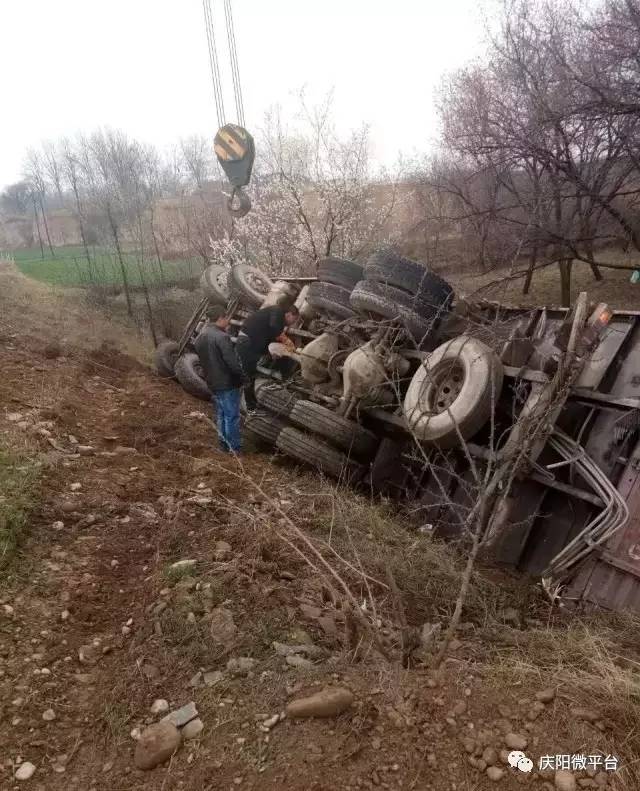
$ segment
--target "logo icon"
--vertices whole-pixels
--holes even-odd
[[[508,763],[512,768],[516,768],[525,773],[531,772],[533,768],[533,762],[521,751],[514,750],[509,753],[508,758]]]

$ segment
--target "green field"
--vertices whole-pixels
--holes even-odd
[[[91,285],[114,286],[122,286],[122,275],[120,263],[113,253],[100,248],[90,247],[91,264],[87,259],[84,248],[79,245],[54,248],[55,257],[47,248],[43,259],[39,248],[24,249],[11,252],[17,268],[25,275],[40,281],[67,287],[86,287]],[[130,285],[135,288],[142,285],[143,280],[150,286],[162,283],[177,283],[197,278],[202,270],[202,263],[198,260],[172,261],[159,263],[155,260],[144,260],[141,265],[138,255],[126,251],[124,258],[127,279]]]

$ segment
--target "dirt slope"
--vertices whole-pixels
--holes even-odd
[[[214,450],[206,406],[185,396],[173,383],[159,380],[142,363],[82,331],[86,319],[68,313],[65,302],[41,300],[44,294],[6,268],[0,275],[0,437],[37,455],[44,466],[41,491],[26,545],[0,587],[0,788],[104,790],[155,789],[335,789],[378,788],[462,791],[495,788],[554,788],[553,772],[522,774],[499,759],[508,732],[524,736],[530,757],[569,752],[616,754],[623,760],[633,752],[619,726],[598,710],[595,725],[569,711],[573,705],[594,706],[541,670],[496,678],[478,623],[468,623],[442,673],[434,676],[418,663],[411,671],[371,658],[353,664],[343,642],[338,606],[300,558],[256,526],[256,515],[270,507],[250,480],[276,497],[281,512],[296,517],[302,497],[307,520],[327,495],[316,479],[255,453],[246,454],[243,470]],[[147,773],[134,768],[135,731],[156,720],[149,708],[159,697],[175,708],[194,700],[205,728],[197,739],[186,741],[171,761]],[[287,718],[267,733],[259,723],[283,710],[289,700],[327,685],[347,686],[356,694],[354,708],[336,719],[295,722]],[[273,650],[273,643],[313,642],[319,655],[313,667],[295,668]],[[582,788],[634,788],[631,772],[597,773],[575,772]],[[218,640],[220,607],[231,613],[237,630],[226,647]],[[248,675],[235,676],[225,670],[230,657],[256,660]],[[50,359],[44,354],[43,335],[53,340],[66,333],[62,356]],[[550,684],[559,688],[554,700],[534,710],[535,693]],[[34,763],[37,772],[27,782],[13,779],[20,760]],[[519,640],[520,629],[503,628],[511,637],[497,647],[498,653]],[[217,685],[204,685],[201,671],[223,674]],[[196,561],[186,571],[169,568],[179,560]],[[417,626],[425,619],[409,611]]]

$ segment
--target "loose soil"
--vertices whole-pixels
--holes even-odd
[[[597,753],[618,755],[625,769],[597,779],[578,771],[582,787],[636,789],[632,765],[637,739],[603,708],[593,725],[570,714],[570,707],[596,705],[555,679],[553,664],[501,675],[500,656],[527,638],[528,630],[546,634],[540,611],[521,613],[518,625],[498,625],[493,649],[481,618],[467,622],[440,674],[415,661],[409,669],[353,648],[341,633],[338,603],[301,557],[271,535],[257,515],[273,506],[261,491],[277,501],[274,519],[306,520],[312,512],[319,518],[332,489],[310,474],[249,449],[239,464],[216,451],[207,405],[189,398],[173,382],[160,379],[117,339],[106,321],[99,326],[66,309],[65,297],[52,299],[7,267],[0,271],[0,440],[27,450],[42,464],[42,478],[28,537],[0,585],[0,788],[113,791],[136,789],[311,789],[325,791],[370,788],[464,791],[487,789],[553,788],[553,772],[524,774],[501,763],[502,778],[493,781],[478,761],[483,747],[505,748],[504,735],[512,730],[525,736],[535,764],[542,754]],[[169,700],[172,709],[194,700],[205,728],[197,739],[185,742],[171,761],[147,773],[134,768],[132,732],[158,719],[149,709],[156,698]],[[327,685],[347,686],[356,694],[353,709],[332,720],[281,721],[268,734],[258,726],[262,718],[282,712],[289,700]],[[324,658],[310,669],[291,668],[273,649],[272,642],[293,643],[309,639],[324,650]],[[189,685],[199,671],[224,671],[229,657],[252,657],[258,663],[248,677],[225,676],[216,686]],[[211,611],[220,605],[231,611],[238,630],[234,644],[223,649],[210,632]],[[532,717],[534,694],[550,684],[558,687],[555,699]],[[29,781],[13,779],[19,761],[31,761],[37,770]],[[45,343],[62,338],[62,355],[50,360],[44,353]],[[455,590],[449,590],[447,603],[432,603],[443,619],[454,603]],[[405,616],[418,627],[424,616],[410,607]],[[172,562],[195,560],[187,571],[172,571]],[[76,454],[77,444],[94,447],[91,455]],[[367,507],[363,497],[353,495],[354,506]],[[222,540],[232,547],[228,552],[215,547]],[[42,719],[50,708],[56,719]]]

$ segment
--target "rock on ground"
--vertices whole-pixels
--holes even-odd
[[[179,728],[185,725],[199,715],[194,701],[189,703],[174,711],[164,717],[160,722],[168,722]]]
[[[22,781],[30,779],[36,771],[35,765],[30,762],[26,761],[21,764],[18,768],[15,773],[15,779]]]
[[[211,636],[215,642],[220,644],[225,648],[230,648],[234,641],[238,630],[233,618],[231,611],[222,607],[212,610],[210,618],[210,632]]]
[[[204,729],[204,725],[201,719],[197,718],[192,720],[184,726],[181,730],[182,737],[186,740],[193,739],[199,736]]]
[[[313,717],[320,718],[337,716],[351,706],[354,700],[353,692],[345,688],[327,688],[313,695],[290,702],[286,708],[287,715],[292,718],[302,718]]]
[[[505,742],[506,746],[512,750],[518,750],[522,751],[526,749],[528,741],[524,736],[518,734],[512,733],[508,733],[505,737]]]
[[[570,771],[566,770],[558,770],[555,774],[554,780],[556,791],[576,791],[577,786],[576,779]]]
[[[168,721],[164,720],[150,726],[143,731],[136,745],[134,760],[136,767],[143,770],[150,770],[170,758],[181,744],[181,735],[175,725]]]
[[[156,699],[150,708],[150,712],[153,714],[157,714],[166,713],[169,709],[169,703],[164,699]]]

